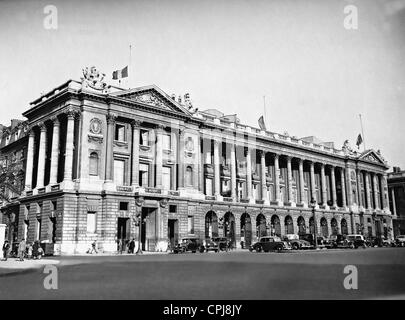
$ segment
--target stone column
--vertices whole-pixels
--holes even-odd
[[[184,188],[184,129],[179,129],[178,132],[178,188]]]
[[[105,171],[106,169],[105,179],[106,181],[111,182],[113,181],[113,171],[114,165],[113,152],[114,130],[116,118],[117,117],[114,113],[109,113],[107,116],[107,122],[106,153],[106,160]]]
[[[332,194],[332,203],[333,207],[337,208],[337,201],[336,186],[335,171],[335,167],[333,166],[331,166],[331,176]]]
[[[304,205],[305,203],[304,198],[305,200],[305,190],[304,185],[305,187],[304,176],[303,159],[299,159],[299,170],[300,188],[300,203]]]
[[[40,122],[39,126],[40,130],[39,148],[38,163],[37,170],[38,170],[36,187],[39,188],[45,187],[44,186],[45,163],[46,151],[46,134],[47,130],[45,124]]]
[[[374,172],[373,174],[373,178],[372,176],[373,180],[371,181],[373,181],[374,191],[374,201],[375,207],[376,209],[380,209],[380,208],[378,204],[378,200],[377,183],[377,176]]]
[[[275,197],[276,201],[280,204],[281,200],[280,187],[280,178],[279,159],[279,155],[277,154],[276,153],[274,158],[275,174]]]
[[[58,167],[59,147],[60,124],[59,120],[56,116],[52,118],[53,124],[52,145],[51,156],[50,175],[50,179],[49,184],[52,185],[56,184],[57,182]]]
[[[262,200],[266,201],[265,202],[265,203],[269,203],[269,199],[267,197],[267,193],[266,174],[266,168],[265,155],[266,155],[265,151],[262,150],[260,153],[261,165],[261,184]]]
[[[367,209],[371,210],[372,209],[371,202],[371,195],[370,184],[370,180],[369,173],[367,172],[365,172],[365,179],[366,193],[367,205]]]
[[[391,191],[392,200],[393,214],[395,217],[397,214],[396,205],[396,201],[394,188],[392,188]]]
[[[382,185],[382,189],[381,191],[383,195],[383,203],[384,203],[383,207],[384,211],[389,211],[389,198],[388,194],[387,177],[387,173],[384,173],[382,179],[381,183]]]
[[[139,185],[139,152],[140,128],[141,122],[138,120],[134,120],[131,122],[132,132],[132,182],[132,186],[134,187],[138,187]]]
[[[350,175],[350,171],[348,166],[346,166],[346,177],[347,195],[347,201],[349,206],[351,206],[353,205],[352,188]]]
[[[237,193],[236,191],[237,187],[236,174],[236,161],[235,146],[232,142],[231,147],[230,153],[231,161],[231,185],[231,194],[233,201],[236,201],[237,197]]]
[[[358,195],[357,200],[358,198],[358,203],[357,203],[361,211],[363,210],[361,209],[363,206],[361,198],[361,192],[360,175],[361,173],[359,169],[357,169],[356,172],[357,191]]]
[[[214,195],[216,196],[220,196],[220,169],[219,150],[219,144],[220,142],[218,140],[214,139]]]
[[[327,196],[326,185],[325,168],[325,164],[322,163],[321,166],[321,183],[322,197],[322,201],[323,205],[327,205]]]
[[[34,132],[31,128],[29,131],[29,135],[27,153],[26,173],[25,178],[25,189],[26,191],[32,189],[32,183],[33,169],[34,149],[34,144],[35,136]]]
[[[288,201],[290,204],[294,202],[293,200],[292,179],[292,174],[291,161],[291,157],[289,156],[287,156],[287,181],[288,197]]]
[[[247,175],[246,178],[247,196],[247,197],[251,202],[253,200],[252,189],[252,178],[251,155],[251,151],[249,147],[248,146],[245,150],[246,156],[246,164],[247,162],[246,171]]]
[[[164,126],[159,124],[156,128],[157,141],[156,148],[156,160],[155,158],[156,164],[156,188],[162,188],[162,178],[163,158],[163,151],[162,138]]]
[[[344,168],[340,168],[341,182],[342,194],[342,198],[343,208],[345,208],[347,204],[346,198],[346,194],[345,179]]]
[[[311,192],[311,196],[316,202],[316,198],[315,181],[315,175],[314,162],[311,162],[310,165],[310,180]],[[309,202],[311,202],[311,199],[309,199]]]

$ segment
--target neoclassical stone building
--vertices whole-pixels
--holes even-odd
[[[247,244],[266,234],[312,233],[315,224],[319,234],[327,236],[333,233],[359,233],[375,235],[383,231],[383,221],[389,226],[387,237],[392,235],[392,222],[388,204],[386,171],[389,167],[379,153],[371,149],[361,153],[353,151],[346,142],[342,148],[336,149],[333,143],[322,142],[313,137],[299,138],[257,129],[240,123],[236,116],[226,116],[216,110],[199,111],[193,107],[187,94],[184,100],[168,95],[154,85],[127,90],[106,85],[95,67],[85,71],[82,81],[68,81],[31,103],[31,108],[24,113],[29,125],[24,196],[20,197],[19,238],[53,242],[60,253],[85,252],[93,240],[97,240],[100,250],[115,251],[117,239],[138,239],[137,217],[142,216],[141,242],[144,250],[166,250],[168,243],[193,235],[202,238],[216,235],[229,237],[239,247],[241,239]],[[308,203],[313,198],[317,200],[315,220]]]

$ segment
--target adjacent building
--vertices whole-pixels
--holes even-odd
[[[393,167],[393,171],[388,174],[389,199],[390,203],[390,208],[392,213],[395,218],[393,222],[394,234],[396,236],[405,234],[405,171],[400,169],[399,167]]]
[[[332,142],[323,142],[314,137],[299,138],[258,129],[241,123],[236,115],[226,115],[215,109],[200,111],[193,106],[189,96],[180,97],[170,96],[154,85],[126,90],[107,85],[103,80],[103,75],[93,67],[85,70],[81,81],[70,80],[32,102],[30,108],[22,114],[27,118],[24,193],[19,197],[18,238],[54,243],[56,252],[66,253],[85,252],[95,239],[101,250],[116,251],[118,239],[139,239],[144,250],[165,251],[168,245],[188,236],[203,238],[215,236],[227,236],[238,248],[242,242],[248,244],[263,235],[275,235],[313,233],[315,227],[320,235],[361,233],[367,236],[381,236],[392,237],[392,215],[389,209],[387,178],[388,165],[379,152],[372,150],[360,152],[351,149],[347,141],[338,149]],[[308,204],[312,198],[316,201],[315,219]],[[142,227],[139,235],[139,222]]]

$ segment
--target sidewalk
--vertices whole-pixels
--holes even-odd
[[[53,264],[59,264],[60,260],[47,259],[33,260],[29,260],[25,259],[24,261],[20,261],[16,258],[10,258],[6,261],[0,261],[0,276],[10,274],[18,273],[26,270],[37,269],[38,269],[46,265]]]

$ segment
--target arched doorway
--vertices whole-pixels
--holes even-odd
[[[321,235],[325,237],[328,237],[328,227],[326,218],[322,217],[320,221],[321,229]]]
[[[309,231],[311,235],[312,233],[312,236],[315,232],[315,226],[314,219],[312,216],[309,220]]]
[[[305,219],[301,216],[299,216],[297,220],[298,230],[298,234],[301,235],[307,234],[306,233]]]
[[[252,231],[251,220],[250,215],[246,212],[242,214],[241,219],[241,227],[240,225],[241,233],[241,241],[244,241],[244,247],[248,247],[251,245],[252,241]]]
[[[256,222],[256,233],[257,237],[267,236],[266,221],[266,219],[264,215],[260,213],[260,214],[257,215]]]
[[[342,219],[341,222],[341,231],[342,235],[347,235],[348,233],[347,221],[344,219]]]
[[[285,217],[285,234],[294,234],[294,232],[293,219],[289,215]]]
[[[205,238],[219,237],[218,236],[218,219],[216,214],[214,211],[210,211],[206,214],[205,219]]]
[[[280,220],[278,216],[277,215],[273,215],[271,218],[271,222],[272,234],[273,235],[281,236],[281,229]]]
[[[236,246],[235,231],[235,219],[234,215],[230,212],[227,212],[224,216],[224,236],[229,240],[230,240],[234,248]]]
[[[338,233],[338,224],[335,218],[332,218],[331,221],[331,232],[333,235],[337,235]]]

